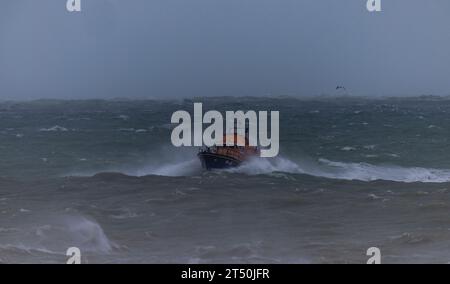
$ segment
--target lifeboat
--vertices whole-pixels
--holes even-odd
[[[207,170],[216,169],[222,169],[236,167],[246,160],[252,157],[259,155],[259,151],[258,147],[250,146],[247,138],[236,134],[229,134],[223,136],[223,146],[204,147],[200,149],[198,156],[202,164],[202,167]],[[227,144],[232,144],[232,146],[227,146]],[[237,146],[239,145],[246,145],[244,146]],[[228,142],[232,141],[231,143]]]

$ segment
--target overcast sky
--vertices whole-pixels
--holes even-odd
[[[325,94],[334,95],[336,85],[345,85],[351,95],[418,95],[425,94],[450,95],[450,0],[382,0],[383,12],[374,14],[366,11],[366,0],[82,0],[82,13],[70,13],[66,11],[66,0],[2,0],[0,10],[0,99],[124,97],[177,97],[231,95],[238,96],[249,95],[256,96],[277,95],[310,96]]]

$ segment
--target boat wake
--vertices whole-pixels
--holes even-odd
[[[434,183],[439,183],[450,182],[450,169],[443,169],[419,167],[405,167],[396,165],[386,164],[377,165],[364,162],[350,162],[334,161],[323,158],[317,160],[303,155],[303,157],[298,157],[292,159],[281,156],[274,158],[266,158],[254,157],[244,162],[238,167],[214,170],[215,173],[224,173],[254,175],[269,175],[275,173],[298,174],[333,179],[364,181],[371,181],[380,180],[411,183],[413,182]],[[164,147],[155,155],[150,158],[148,163],[140,166],[125,166],[115,169],[103,169],[86,173],[71,173],[68,175],[83,176],[92,176],[99,173],[110,172],[116,172],[132,176],[144,176],[153,175],[173,177],[182,176],[197,176],[204,173],[200,160],[196,156],[197,152],[193,150],[175,152]]]
[[[276,172],[280,172],[294,174],[304,174],[319,177],[347,180],[370,181],[380,180],[411,183],[414,182],[430,182],[439,183],[450,182],[450,170],[446,169],[439,169],[416,167],[404,167],[392,165],[374,165],[367,163],[353,163],[337,162],[324,159],[320,159],[314,164],[310,163],[301,165],[285,158],[280,157],[273,159],[254,159],[247,162],[237,168],[228,170],[230,172],[254,175],[263,174],[270,174]]]

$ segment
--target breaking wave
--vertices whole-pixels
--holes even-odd
[[[78,247],[83,251],[95,253],[109,253],[118,246],[110,241],[98,223],[82,216],[77,215],[75,216],[64,216],[44,218],[46,220],[35,220],[38,225],[23,224],[23,228],[19,228],[8,231],[9,235],[5,236],[0,244],[0,253],[21,253],[26,254],[39,253],[64,255],[67,248],[67,244]],[[20,242],[16,241],[20,238]]]
[[[240,167],[224,170],[218,172],[233,173],[251,175],[260,175],[276,173],[303,174],[318,177],[347,180],[368,181],[383,180],[388,181],[412,183],[412,182],[437,183],[450,182],[450,170],[418,167],[405,167],[393,165],[375,165],[363,162],[357,163],[332,161],[325,159],[320,159],[314,162],[307,162],[299,163],[283,157],[279,157],[271,159],[255,158],[243,163]],[[200,174],[202,171],[199,161],[195,159],[183,161],[162,163],[158,166],[145,167],[133,173],[139,176],[150,175],[173,176],[190,176]]]
[[[235,173],[241,173],[253,175],[260,174],[268,174],[276,172],[281,172],[295,174],[305,174],[318,177],[322,177],[334,179],[369,181],[380,180],[411,183],[412,182],[432,182],[437,183],[450,182],[450,170],[416,167],[404,167],[392,165],[374,165],[367,163],[353,163],[337,162],[324,159],[319,159],[318,163],[314,164],[300,165],[286,158],[279,157],[274,159],[253,159],[237,168],[229,170],[228,171]]]
[[[319,162],[336,171],[336,173],[323,175],[326,177],[350,180],[372,181],[377,180],[383,180],[401,182],[428,182],[441,183],[450,181],[450,170],[446,169],[440,169],[417,167],[404,167],[392,165],[374,165],[367,163],[348,163],[331,161],[326,159],[320,159]]]
[[[237,168],[215,171],[217,172],[252,175],[267,175],[275,173],[300,174],[333,179],[364,181],[371,181],[380,180],[411,183],[413,182],[436,183],[450,182],[450,169],[443,169],[419,167],[409,167],[387,164],[376,165],[365,162],[350,162],[334,161],[323,158],[317,159],[312,158],[305,154],[300,157],[288,158],[281,156],[274,158],[261,158],[257,157],[245,162]],[[196,150],[192,149],[178,149],[175,151],[169,147],[163,147],[149,155],[148,162],[143,165],[124,165],[118,168],[112,168],[102,169],[86,173],[71,173],[70,175],[92,176],[99,173],[110,172],[116,172],[131,176],[144,176],[153,175],[173,177],[182,176],[197,176],[203,173],[200,161],[196,156]]]

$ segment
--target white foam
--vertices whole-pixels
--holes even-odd
[[[63,131],[63,132],[68,131],[68,129],[64,127],[56,125],[57,126],[54,126],[50,128],[42,128],[38,131],[44,132],[48,132]]]
[[[106,253],[111,252],[113,246],[105,234],[101,226],[97,223],[93,221],[80,216],[81,217],[71,217],[66,219],[67,230],[73,240],[81,246],[84,250],[98,252]]]
[[[261,158],[257,157],[245,162],[239,167],[225,170],[225,172],[252,175],[280,173],[302,174],[335,179],[368,181],[381,180],[401,182],[432,182],[437,183],[450,182],[450,169],[441,169],[417,167],[404,167],[393,165],[375,165],[363,162],[341,162],[324,159],[312,161],[311,158],[301,159],[298,162],[279,156],[275,158]],[[148,165],[136,169],[131,167],[127,169],[107,169],[110,171],[121,172],[128,175],[141,176],[151,175],[170,176],[188,176],[197,175],[202,172],[200,161],[195,157],[195,152],[191,150],[187,151],[175,151],[171,149],[162,148],[155,157],[154,155]],[[368,145],[367,148],[372,148],[376,145]],[[376,155],[367,156],[365,157],[376,157]]]
[[[20,231],[16,228],[4,228],[0,227],[0,233],[15,232]]]
[[[120,115],[116,118],[124,120],[125,121],[129,120],[129,116],[127,115],[122,115],[124,114]]]
[[[31,254],[34,252],[56,255],[63,255],[63,253],[59,252],[57,252],[43,248],[28,246],[27,246],[23,244],[15,244],[17,245],[11,244],[8,244],[4,245],[0,245],[0,250],[9,251],[23,252],[27,254]]]
[[[276,172],[299,173],[305,173],[300,167],[300,166],[293,162],[287,159],[279,157],[279,158],[270,159],[256,158],[250,160],[244,163],[240,166],[236,168],[231,168],[226,171],[236,173],[242,173],[252,175],[263,174],[267,174]]]
[[[324,177],[352,180],[360,180],[364,181],[383,180],[403,182],[432,182],[441,183],[450,181],[450,170],[444,169],[439,169],[416,167],[403,167],[392,165],[374,165],[366,163],[347,163],[330,161],[326,159],[320,159],[320,162],[336,171],[335,173],[326,173]]]
[[[342,147],[341,150],[344,151],[353,151],[357,149],[354,147],[348,146],[344,146],[346,147]]]
[[[114,219],[118,219],[120,220],[125,219],[136,218],[140,216],[140,215],[135,212],[131,211],[133,210],[128,209],[124,208],[126,209],[122,209],[122,212],[118,214],[110,215],[110,217]]]
[[[4,228],[0,230],[3,235],[0,245],[0,250],[26,253],[29,254],[36,252],[50,254],[65,254],[68,246],[74,246],[85,252],[105,254],[109,253],[118,246],[109,240],[102,228],[97,222],[80,215],[64,215],[60,216],[47,216],[34,220],[30,223],[21,224],[21,228]]]
[[[433,182],[437,183],[450,182],[450,170],[446,169],[439,169],[416,167],[403,167],[392,165],[374,165],[366,163],[348,163],[331,161],[326,159],[320,159],[318,165],[300,165],[286,158],[278,157],[274,159],[253,159],[237,168],[226,170],[235,173],[242,173],[251,175],[264,174],[268,174],[276,172],[283,172],[297,174],[306,174],[314,176],[338,179],[368,181],[381,180],[401,182]]]

